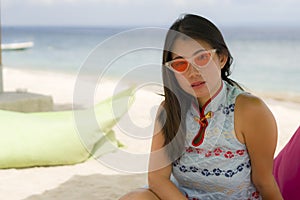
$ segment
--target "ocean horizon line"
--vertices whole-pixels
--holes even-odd
[[[254,25],[224,25],[219,27],[224,36],[227,40],[242,39],[275,40],[300,40],[300,25],[296,26],[284,25],[272,25],[268,26]],[[72,31],[86,33],[92,32],[94,31],[112,36],[120,33],[124,31],[132,30],[136,29],[149,28],[167,29],[170,27],[166,25],[135,25],[137,26],[129,25],[110,25],[112,26],[104,25],[2,25],[2,39],[5,39],[5,32],[14,30],[19,31],[34,31],[45,32],[49,31],[54,32],[58,32],[62,30],[68,31],[71,33]]]

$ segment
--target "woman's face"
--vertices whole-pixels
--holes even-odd
[[[221,70],[224,66],[227,60],[227,57],[223,55],[218,56],[216,52],[211,52],[211,60],[203,67],[197,67],[190,63],[186,71],[181,73],[174,72],[176,78],[181,88],[186,92],[194,96],[198,99],[200,105],[202,105],[210,98],[214,95],[221,86],[222,82],[221,75]],[[190,38],[177,38],[173,45],[172,52],[172,60],[180,58],[190,58],[198,52],[202,50],[209,50],[213,49],[209,44],[204,41],[200,40],[194,40]]]

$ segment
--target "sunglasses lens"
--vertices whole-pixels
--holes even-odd
[[[211,57],[211,53],[209,52],[202,52],[200,53],[195,57],[194,62],[197,66],[205,66],[209,62]]]
[[[187,68],[189,63],[187,62],[189,61],[184,60],[180,60],[176,61],[176,59],[173,63],[172,61],[171,67],[175,70],[179,72],[184,72]]]
[[[182,58],[173,60],[169,62],[168,62],[167,66],[171,67],[174,70],[180,73],[185,72],[189,66],[189,63],[192,59],[192,64],[199,67],[204,67],[210,62],[212,57],[212,53],[216,51],[215,49],[212,50],[202,51],[198,53],[192,57],[186,60],[187,59]]]

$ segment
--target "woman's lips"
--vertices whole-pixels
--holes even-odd
[[[193,87],[193,88],[201,86],[205,84],[205,81],[198,81],[193,83],[192,82],[191,87]]]

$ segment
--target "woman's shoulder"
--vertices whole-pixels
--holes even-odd
[[[247,148],[254,148],[257,144],[257,140],[265,141],[266,140],[273,140],[276,136],[277,132],[276,131],[276,121],[272,113],[268,107],[263,100],[256,96],[249,94],[243,93],[238,96],[236,101],[235,108],[235,128],[237,135],[241,135],[242,141],[246,144]]]
[[[273,115],[269,108],[268,107],[262,99],[254,95],[247,93],[242,93],[237,97],[235,105],[235,111],[238,118],[241,123],[245,123],[249,125],[255,125],[256,123],[265,122],[270,120],[273,121],[274,119]]]
[[[262,99],[252,94],[248,93],[245,92],[238,95],[236,99],[236,106],[242,110],[240,111],[247,112],[257,112],[263,110],[267,108],[267,106]]]

